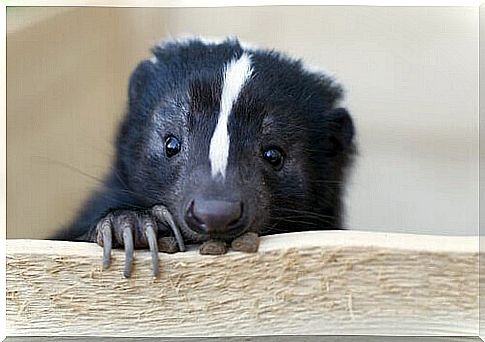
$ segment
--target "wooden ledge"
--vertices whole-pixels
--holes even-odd
[[[305,334],[478,335],[478,237],[452,237],[361,232],[355,231],[323,232],[314,231],[279,235],[262,238],[260,250],[256,255],[231,252],[222,256],[200,256],[196,250],[171,255],[160,254],[160,276],[156,280],[151,276],[150,257],[146,251],[136,251],[132,279],[122,278],[124,255],[121,250],[114,251],[111,269],[101,272],[101,247],[90,243],[35,240],[7,240],[7,335],[175,336]]]

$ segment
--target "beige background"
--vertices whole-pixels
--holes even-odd
[[[7,8],[7,236],[43,238],[70,218],[107,168],[112,152],[111,141],[124,107],[128,75],[138,61],[149,56],[149,46],[162,38],[184,34],[216,36],[235,35],[258,46],[276,48],[334,73],[347,89],[346,104],[353,114],[357,126],[360,155],[356,164],[346,200],[348,209],[346,225],[352,229],[422,233],[470,235],[478,233],[478,8],[323,7],[287,7],[195,8],[176,9],[46,8]]]

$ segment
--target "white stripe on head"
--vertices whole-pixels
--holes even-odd
[[[244,85],[251,76],[252,70],[250,56],[244,52],[238,60],[234,59],[226,65],[223,82],[222,92],[220,104],[220,111],[217,124],[210,142],[209,157],[211,165],[211,173],[214,178],[220,174],[224,180],[228,160],[230,140],[228,129],[228,120],[234,104],[238,98],[240,92]]]

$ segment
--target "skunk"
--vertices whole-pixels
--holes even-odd
[[[149,248],[152,252],[154,273],[158,273],[157,252],[184,251],[185,243],[201,244],[201,254],[221,254],[226,252],[228,243],[236,250],[256,252],[260,235],[310,230],[342,229],[342,196],[348,167],[355,151],[353,122],[347,110],[338,106],[343,94],[342,88],[332,77],[306,68],[302,62],[275,51],[247,47],[234,38],[213,42],[198,38],[164,42],[153,47],[151,59],[142,61],[130,76],[126,114],[117,135],[114,161],[102,187],[89,198],[71,224],[56,235],[54,239],[97,242],[104,247],[104,266],[108,267],[111,248],[123,247],[126,253],[125,276],[130,275],[134,248]]]

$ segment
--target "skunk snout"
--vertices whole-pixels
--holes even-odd
[[[215,200],[211,199],[197,198],[190,201],[185,214],[185,220],[188,226],[194,231],[201,234],[206,234],[218,236],[225,235],[233,235],[238,231],[245,227],[242,223],[243,211],[243,203],[239,201]]]

